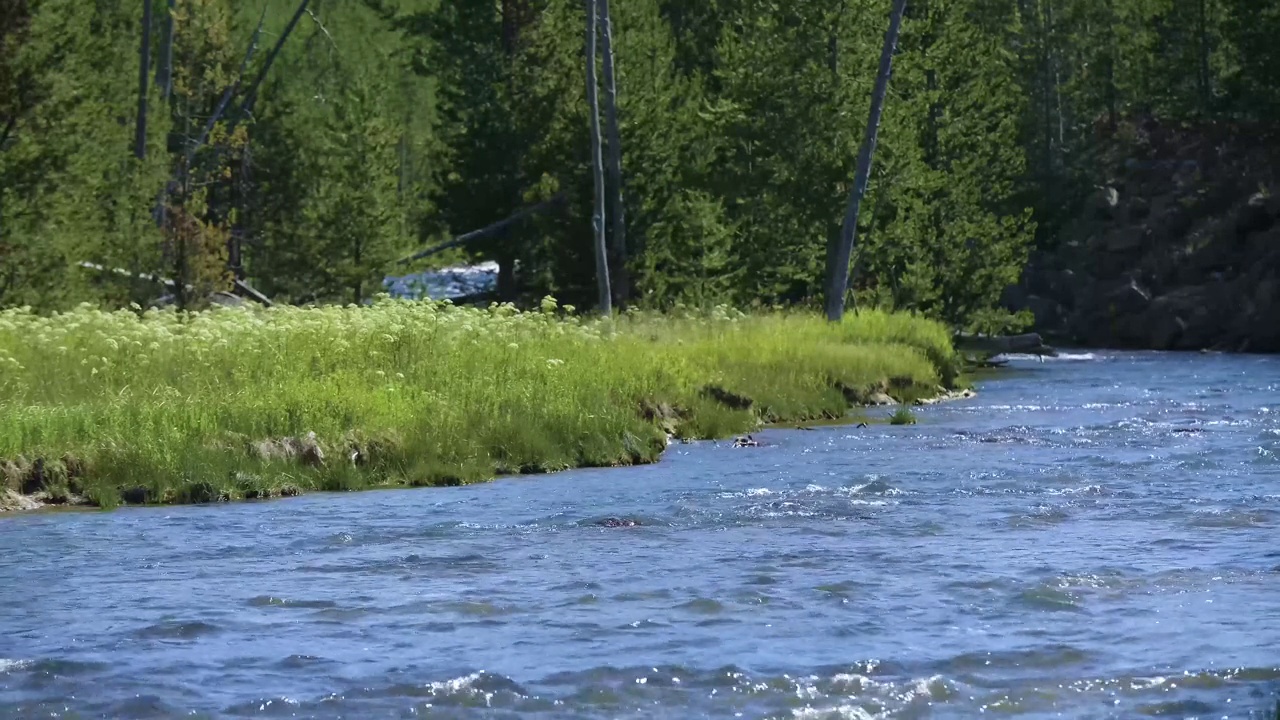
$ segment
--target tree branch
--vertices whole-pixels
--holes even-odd
[[[6,151],[7,144],[16,128],[17,120],[17,115],[13,115],[8,118],[2,131],[0,131],[0,152]]]
[[[214,111],[206,123],[200,135],[185,154],[188,167],[197,151],[204,145],[217,122],[223,114],[232,97],[239,88],[244,75],[251,60],[256,51],[265,20],[266,9],[264,9],[239,68],[236,79],[225,91]]]
[[[461,246],[474,241],[497,234],[524,219],[560,204],[567,198],[563,193],[559,193],[547,200],[521,210],[507,218],[487,226],[464,234],[446,242],[430,247],[398,260],[393,264],[406,264],[452,248]]]
[[[302,0],[291,19],[267,57],[263,67],[255,78],[237,112],[230,122],[231,131],[251,112],[258,90],[286,41],[307,9],[310,0]]]

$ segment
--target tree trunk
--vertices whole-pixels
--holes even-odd
[[[1210,54],[1206,0],[1198,0],[1198,16],[1197,20],[1198,28],[1199,63],[1199,101],[1201,113],[1207,117],[1209,113],[1211,102],[1211,93]]]
[[[892,71],[892,61],[897,44],[907,0],[895,0],[891,16],[889,29],[885,37],[880,64],[871,102],[870,113],[858,159],[855,179],[843,224],[840,243],[836,250],[834,260],[828,269],[826,307],[827,316],[830,321],[838,321],[842,318],[845,307],[845,293],[849,282],[850,264],[856,239],[858,217],[861,201],[866,191],[888,84]]]
[[[172,66],[175,0],[168,0],[168,7],[165,19],[160,56],[158,60],[156,75],[156,82],[163,100],[167,102],[172,92]]]
[[[152,0],[144,0],[141,30],[141,39],[139,69],[139,87],[138,106],[134,152],[138,159],[144,159],[146,154],[147,124],[147,103],[149,84],[149,75],[151,55],[152,15]]]
[[[1109,26],[1107,30],[1107,53],[1105,63],[1105,96],[1108,118],[1107,123],[1108,139],[1114,136],[1118,126],[1118,95],[1115,78],[1115,71],[1118,60],[1116,29],[1118,23],[1113,0],[1107,0],[1107,19]]]
[[[235,130],[239,122],[245,120],[252,111],[260,86],[301,17],[306,11],[310,0],[301,0],[295,12],[269,53],[262,67],[247,91],[236,115],[230,119],[227,130],[228,136]],[[255,39],[262,28],[262,20],[260,20],[258,29],[255,33]],[[265,7],[262,14],[264,19],[266,12]],[[243,69],[240,76],[243,76]]]
[[[602,44],[606,115],[608,139],[610,179],[613,185],[612,204],[612,252],[614,261],[612,268],[613,291],[616,304],[623,307],[627,304],[630,292],[629,285],[628,255],[625,234],[625,215],[621,143],[617,109],[616,82],[612,44],[612,27],[608,0],[599,0],[600,14],[599,22]]]
[[[595,254],[600,312],[605,315],[612,314],[612,304],[604,222],[604,176],[600,127],[599,104],[596,71],[597,47],[598,0],[587,0],[586,39],[586,76],[590,121],[591,147],[594,182],[592,226]]]

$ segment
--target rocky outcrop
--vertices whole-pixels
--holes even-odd
[[[1037,330],[1056,343],[1122,348],[1280,352],[1280,178],[1275,169],[1280,158],[1280,141],[1259,131],[1232,127],[1167,129],[1149,123],[1140,139],[1109,161],[1111,172],[1071,223],[1066,226],[1054,249],[1035,252],[1020,284],[1005,294],[1007,307],[1028,310],[1034,315]]]

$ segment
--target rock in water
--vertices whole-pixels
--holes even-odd
[[[642,524],[638,521],[631,519],[612,517],[597,521],[595,524],[604,527],[614,528],[625,527],[636,527]]]

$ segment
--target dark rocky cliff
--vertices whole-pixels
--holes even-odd
[[[1132,139],[1103,162],[1109,170],[1088,201],[1062,231],[1053,248],[1034,252],[1020,285],[1006,292],[1006,304],[1013,309],[1029,308],[1036,316],[1036,329],[1057,343],[1116,348],[1280,352],[1280,166],[1280,144],[1274,134],[1240,125],[1168,129],[1149,121]]]

